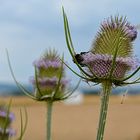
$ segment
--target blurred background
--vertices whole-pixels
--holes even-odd
[[[40,56],[46,49],[53,48],[57,49],[61,56],[64,52],[65,59],[72,68],[78,72],[77,68],[73,62],[67,48],[64,35],[62,11],[62,6],[64,6],[66,12],[69,20],[73,42],[76,52],[87,51],[90,49],[93,40],[99,28],[101,22],[112,15],[117,15],[126,16],[128,20],[134,25],[139,25],[140,23],[140,1],[136,0],[131,1],[127,0],[76,0],[4,0],[0,0],[0,66],[0,90],[1,100],[3,100],[3,96],[10,96],[17,95],[15,96],[23,95],[16,85],[10,73],[6,56],[6,49],[8,50],[13,70],[18,81],[24,85],[28,90],[32,91],[32,88],[29,82],[29,78],[34,75],[33,61],[39,58]],[[110,114],[109,118],[113,118],[111,122],[107,124],[115,131],[107,132],[107,139],[110,140],[109,135],[112,135],[111,140],[140,140],[140,129],[139,125],[140,111],[140,100],[139,96],[140,90],[140,85],[114,89],[113,93],[120,96],[113,96],[111,102],[112,106],[110,110]],[[79,90],[76,94],[77,100],[68,102],[82,105],[74,107],[68,109],[71,113],[75,112],[78,116],[73,117],[71,121],[76,122],[78,122],[77,127],[72,131],[76,132],[71,139],[76,140],[89,140],[94,139],[92,133],[96,132],[97,120],[99,101],[98,97],[93,98],[92,94],[97,95],[99,92],[100,86],[92,87],[83,82],[79,85]],[[14,110],[15,114],[17,114],[18,107],[23,106],[26,99],[28,107],[35,112],[37,107],[38,111],[44,111],[44,106],[39,106],[31,109],[31,102],[25,97],[21,98],[19,97],[15,97]],[[79,122],[83,121],[86,122],[86,119],[78,119],[79,112],[83,113],[81,116],[85,115],[90,116],[89,120],[94,118],[95,126],[94,128],[88,128],[88,133],[84,135],[90,138],[82,136],[80,132],[86,130],[84,126]],[[63,130],[56,131],[58,129],[59,121],[63,121],[63,115],[54,117],[54,126],[58,126],[55,128],[53,133],[56,134],[54,139],[62,140],[63,139],[67,139],[63,134]],[[140,60],[140,36],[138,31],[138,36],[133,45],[135,54]],[[79,79],[67,69],[67,75],[71,80],[71,88],[77,83]],[[31,133],[38,135],[32,139],[36,140],[40,139],[43,140],[44,136],[43,133],[40,134],[35,131]],[[41,124],[39,116],[34,116],[35,118],[29,120],[35,125],[33,121],[34,119],[38,120],[38,124],[43,130],[43,119]],[[121,101],[123,96],[127,91],[129,99],[125,97],[125,105],[121,106]],[[61,107],[59,111],[63,114],[66,107],[64,105],[55,107]],[[69,127],[65,133],[66,136],[69,135],[73,128]],[[115,132],[119,129],[120,134],[114,136]],[[58,110],[54,110],[55,114],[57,114]],[[70,121],[70,120],[65,119],[64,122]],[[131,125],[126,124],[132,121]],[[33,117],[29,112],[29,117]],[[28,140],[29,132],[26,137]],[[84,99],[82,94],[90,96],[84,96]],[[89,123],[83,123],[88,127],[86,124],[91,124]],[[131,96],[135,94],[135,98]],[[14,127],[18,127],[16,123]],[[68,124],[63,128],[68,127]],[[81,111],[84,109],[85,113]],[[131,126],[132,129],[128,127]]]

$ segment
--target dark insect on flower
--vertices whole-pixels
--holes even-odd
[[[125,19],[120,18],[120,19],[116,17],[115,19],[112,18],[103,24],[102,24],[100,33],[98,33],[96,39],[94,40],[90,51],[86,52],[82,52],[79,54],[74,55],[75,59],[74,58],[74,63],[78,63],[81,67],[85,67],[89,69],[90,72],[94,73],[94,76],[100,79],[104,78],[108,79],[112,81],[113,80],[114,85],[119,86],[121,86],[121,82],[118,80],[123,78],[127,72],[133,69],[137,68],[138,65],[136,61],[132,56],[132,44],[131,42],[135,40],[137,36],[137,31],[135,27],[135,26],[130,25]],[[114,54],[117,53],[115,60],[113,60],[114,58]],[[116,40],[117,43],[115,43],[111,40]],[[117,42],[118,43],[120,44],[118,46]]]
[[[86,64],[82,64],[83,60],[84,60],[83,57],[84,53],[85,54],[89,52],[81,52],[80,54],[76,54],[75,57],[75,58],[79,65],[80,64],[83,68],[85,65]],[[75,60],[72,61],[75,63]]]

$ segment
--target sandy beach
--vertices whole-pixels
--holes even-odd
[[[54,103],[53,113],[52,132],[52,140],[95,140],[96,136],[98,120],[99,110],[99,102],[100,100],[98,96],[85,96],[82,104],[76,105],[67,105],[62,102]],[[121,96],[111,96],[110,101],[109,108],[108,117],[105,134],[105,140],[140,140],[140,96],[127,96],[125,99],[123,104],[121,104]],[[26,133],[23,140],[45,140],[45,127],[46,123],[45,119],[46,109],[45,104],[33,101],[26,97],[13,97],[13,101],[12,110],[16,115],[16,119],[13,124],[13,128],[16,129],[18,135],[20,128],[20,110],[24,105],[27,109],[28,113],[28,125]],[[9,98],[5,98],[1,97],[0,102],[8,102]]]

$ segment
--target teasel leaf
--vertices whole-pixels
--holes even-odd
[[[35,84],[37,89],[37,93],[38,92],[41,97],[42,95],[41,90],[39,85],[38,78],[37,69],[35,65]]]
[[[137,82],[133,81],[131,82],[123,82],[122,85],[124,86],[136,84],[140,84],[140,81],[135,81]]]
[[[31,94],[33,93],[31,93],[21,84],[17,81],[15,76],[11,65],[9,56],[7,48],[6,50],[7,58],[10,71],[13,78],[18,88],[26,95],[31,98],[35,100],[36,100],[38,99]]]
[[[71,90],[73,91],[68,91],[70,92],[64,94],[66,95],[62,97],[61,100],[64,100],[68,98],[76,91],[80,84],[81,80],[82,79],[80,79],[74,89]]]
[[[138,74],[136,73],[140,71],[140,65],[134,72],[125,78],[120,81],[125,81],[131,78],[136,74]]]
[[[93,42],[91,50],[93,53],[102,54],[114,55],[114,53],[119,44],[120,47],[118,49],[117,57],[126,57],[131,56],[132,52],[132,44],[130,38],[129,38],[127,33],[125,27],[128,23],[127,24],[126,18],[116,16],[115,18],[111,17],[109,21],[109,19],[104,23],[102,24],[99,32],[98,32],[96,37],[94,41]]]
[[[70,33],[70,31],[68,23],[67,17],[65,13],[63,6],[62,8],[63,13],[64,25],[66,22],[67,27],[67,31],[69,38],[70,43],[73,54],[75,53],[74,47],[73,44]],[[66,21],[65,22],[65,20],[66,20]]]
[[[55,100],[55,97],[59,90],[61,85],[61,81],[63,74],[63,63],[61,63],[60,73],[57,85],[55,89],[55,91],[53,97]],[[63,53],[62,60],[63,62],[64,60],[64,55]]]
[[[28,117],[26,108],[24,108],[25,120],[26,121],[23,121],[23,114],[21,108],[20,111],[20,124],[21,122],[20,134],[19,138],[16,140],[22,140],[24,135],[27,128],[28,121]],[[24,124],[22,123],[24,122]]]
[[[109,78],[111,78],[115,68],[117,55],[121,44],[122,39],[120,39],[118,43],[118,46],[116,46],[115,51],[113,55],[113,59],[111,68],[110,73],[109,77],[110,76]]]
[[[65,13],[64,8],[62,8],[63,12],[64,27],[65,33],[66,43],[69,51],[75,63],[79,69],[81,73],[85,76],[91,77],[91,75],[89,74],[81,68],[81,67],[78,63],[75,57],[75,54],[77,53],[75,53],[72,41],[70,31],[67,17]]]
[[[140,77],[136,79],[135,82],[136,82],[140,81]]]
[[[85,79],[87,78],[79,74],[75,71],[69,66],[61,59],[60,59],[70,71],[71,71],[79,77],[83,79]]]

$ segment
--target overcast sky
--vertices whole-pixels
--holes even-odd
[[[140,1],[136,0],[130,1],[132,0],[0,0],[0,63],[0,82],[13,82],[8,66],[6,57],[5,48],[7,48],[9,52],[12,65],[13,69],[18,80],[22,82],[27,83],[30,76],[34,74],[33,70],[32,62],[36,59],[42,54],[44,50],[51,47],[56,48],[61,55],[64,51],[65,58],[71,67],[76,68],[72,62],[68,51],[65,42],[63,24],[62,11],[61,9],[63,5],[69,19],[72,36],[75,48],[77,52],[88,51],[91,45],[93,39],[95,35],[99,28],[100,23],[106,18],[111,15],[115,15],[117,14],[127,16],[128,20],[133,24],[136,25],[140,23]],[[140,59],[140,37],[138,37],[134,44],[134,50]],[[75,76],[71,74],[72,79],[76,80]],[[72,72],[68,72],[69,75]]]

